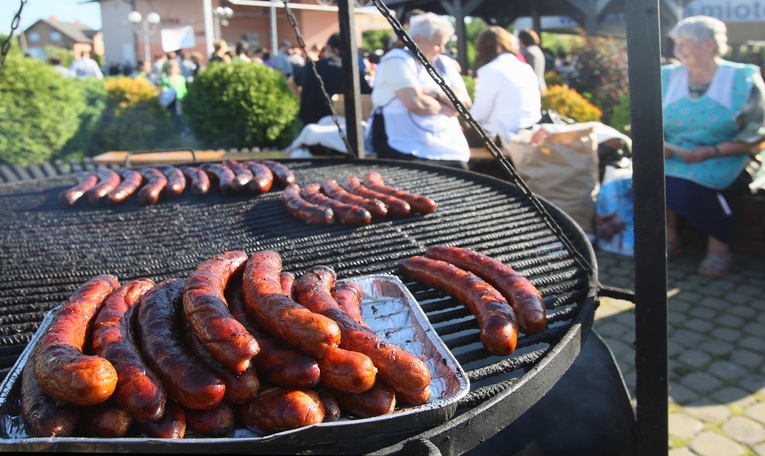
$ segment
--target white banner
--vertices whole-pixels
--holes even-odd
[[[193,26],[185,26],[174,29],[161,29],[161,43],[164,52],[175,51],[187,48],[192,48],[196,46]]]
[[[686,5],[683,12],[683,17],[702,15],[711,16],[721,20],[727,23],[744,22],[762,22],[765,18],[765,4],[760,0],[694,0]]]

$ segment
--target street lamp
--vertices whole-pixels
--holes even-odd
[[[140,12],[136,11],[133,11],[128,14],[128,20],[133,24],[135,33],[139,32],[138,28],[139,24],[142,26],[141,30],[143,34],[145,61],[151,62],[149,39],[150,34],[154,33],[156,25],[160,24],[161,18],[157,13],[153,12],[149,13],[144,20]]]
[[[218,6],[213,12],[213,14],[217,19],[215,23],[215,33],[218,39],[220,37],[220,26],[225,27],[229,25],[229,19],[234,15],[234,11],[229,7],[222,7]]]

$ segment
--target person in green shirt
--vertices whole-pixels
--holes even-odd
[[[176,59],[170,59],[165,66],[165,72],[161,79],[161,87],[163,94],[170,90],[174,92],[174,98],[170,101],[171,96],[167,96],[168,101],[163,103],[170,111],[176,130],[180,130],[181,115],[182,111],[181,104],[187,93],[186,78],[182,75],[180,65]],[[160,94],[161,101],[165,95]]]

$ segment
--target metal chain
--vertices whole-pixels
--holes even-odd
[[[324,84],[323,78],[319,74],[314,61],[309,56],[304,39],[300,31],[295,17],[288,5],[289,0],[283,0],[289,23],[295,32],[298,44],[306,57],[307,64],[311,69],[319,84],[320,89],[323,95],[325,104],[329,108],[331,117],[338,129],[338,133],[346,148],[348,158],[356,158],[352,152],[353,150],[342,128],[338,117],[335,111],[331,97],[328,93]]]
[[[15,32],[19,25],[22,11],[24,6],[27,2],[27,0],[20,0],[20,6],[18,11],[12,21],[11,25],[11,29],[10,33],[7,38],[2,44],[0,51],[0,72],[2,71],[6,57],[9,52],[13,37]]]
[[[559,226],[545,209],[542,204],[516,172],[513,166],[501,152],[498,147],[489,137],[485,130],[473,117],[469,111],[459,100],[435,68],[428,60],[403,28],[402,24],[394,17],[391,10],[380,0],[371,0],[375,6],[390,24],[396,34],[419,63],[423,65],[431,77],[444,92],[455,108],[467,123],[472,127],[482,140],[485,146],[509,178],[529,199],[532,204],[542,215],[543,220],[567,248],[579,265],[589,273],[593,271],[592,267],[589,263],[577,250]]]

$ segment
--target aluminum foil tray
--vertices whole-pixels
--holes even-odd
[[[52,320],[55,309],[48,313],[29,344],[0,386],[0,451],[113,452],[160,452],[197,453],[205,452],[294,453],[315,450],[341,443],[405,433],[435,426],[449,420],[455,413],[458,401],[469,392],[469,382],[463,369],[438,336],[411,293],[396,276],[384,274],[358,277],[344,280],[355,282],[363,290],[362,315],[369,327],[386,341],[397,345],[418,356],[425,361],[431,372],[431,399],[424,405],[397,408],[394,413],[377,417],[360,419],[344,416],[340,420],[267,435],[244,427],[236,428],[227,438],[199,438],[190,434],[179,440],[138,437],[108,438],[78,437],[59,437],[45,438],[29,437],[19,416],[21,373],[32,349]]]

